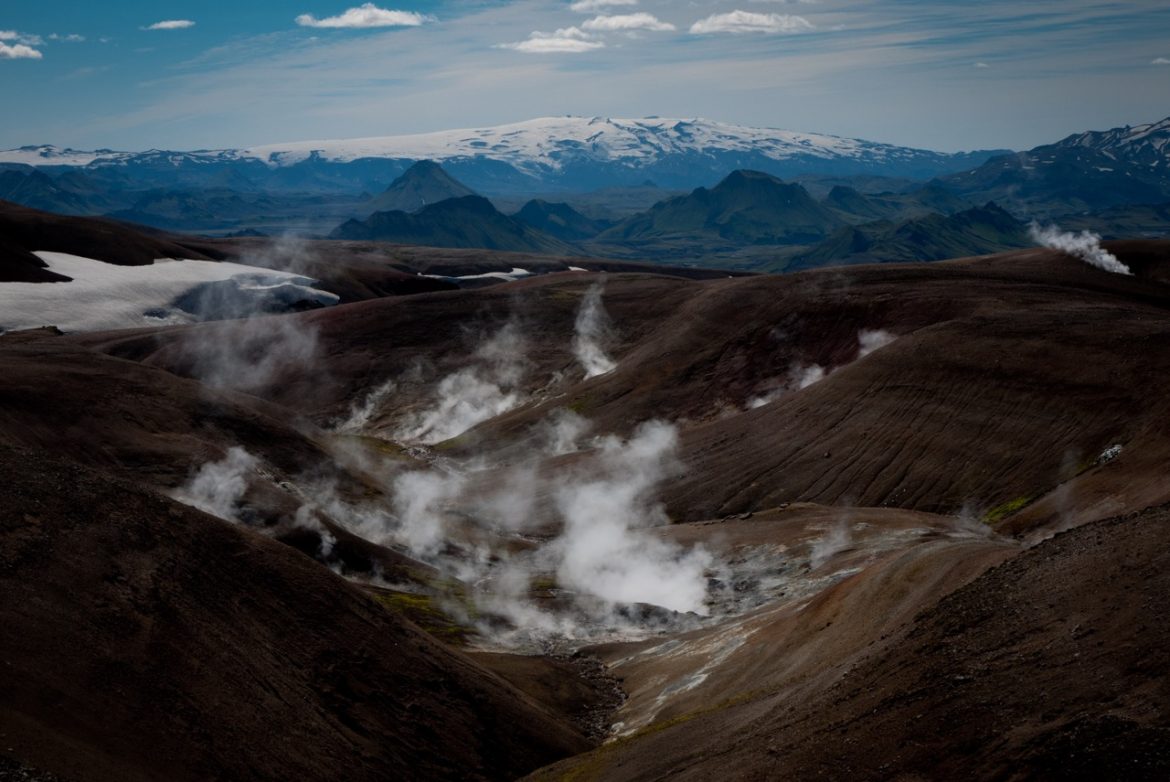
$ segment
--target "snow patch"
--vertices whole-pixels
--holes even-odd
[[[71,278],[70,282],[40,283],[0,282],[0,331],[55,325],[63,331],[94,331],[195,322],[204,318],[202,306],[210,301],[223,306],[212,314],[232,317],[250,306],[259,311],[273,311],[298,301],[323,306],[337,304],[338,296],[312,287],[315,281],[303,276],[227,262],[164,259],[147,266],[119,266],[92,259],[57,252],[35,252],[51,271]]]

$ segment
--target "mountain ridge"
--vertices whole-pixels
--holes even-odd
[[[560,241],[499,212],[486,198],[476,195],[448,199],[426,206],[415,214],[399,210],[376,212],[364,221],[352,219],[339,226],[328,236],[332,239],[382,241],[403,244],[456,248],[476,248],[525,252],[538,252],[562,255],[576,255],[580,252]]]
[[[372,161],[432,159],[440,163],[458,162],[462,170],[450,171],[475,190],[486,189],[478,177],[498,188],[517,189],[532,182],[572,189],[609,184],[636,184],[652,178],[663,186],[695,187],[739,168],[760,168],[780,177],[815,171],[826,173],[876,173],[924,178],[971,169],[1004,150],[946,153],[823,134],[753,127],[700,119],[565,117],[547,117],[493,127],[446,130],[429,133],[333,140],[314,140],[218,150],[125,152],[109,150],[84,151],[38,144],[0,152],[0,164],[20,164],[40,167],[129,168],[192,167],[206,171],[219,166],[246,166],[253,176],[304,166],[368,164]]]

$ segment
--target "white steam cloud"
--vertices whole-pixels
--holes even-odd
[[[810,569],[815,570],[819,568],[833,556],[849,548],[852,538],[850,525],[847,520],[841,519],[823,536],[814,542],[810,550],[809,561]]]
[[[604,287],[604,280],[591,286],[583,299],[576,318],[573,346],[574,353],[584,370],[587,379],[613,371],[617,365],[606,353],[606,345],[611,338],[612,331],[608,315],[602,302]]]
[[[238,505],[248,489],[248,477],[258,467],[258,460],[243,448],[237,446],[230,449],[223,460],[204,464],[190,480],[175,492],[174,498],[184,503],[228,521],[239,522]]]
[[[444,378],[437,387],[437,399],[433,407],[409,418],[396,434],[398,440],[432,445],[456,437],[480,423],[517,407],[525,399],[520,386],[526,370],[525,352],[526,343],[517,326],[510,322],[479,348],[473,365],[453,373]]]
[[[392,380],[387,380],[367,394],[365,398],[359,403],[354,403],[347,418],[335,427],[336,431],[349,434],[362,432],[367,429],[369,424],[387,398],[397,390],[397,384]]]
[[[318,337],[316,329],[308,326],[298,319],[287,316],[269,316],[217,323],[214,328],[196,327],[185,331],[181,348],[194,376],[209,387],[257,393],[269,387],[280,377],[287,374],[312,370],[318,353]]]
[[[863,329],[858,333],[859,352],[858,357],[862,358],[891,343],[896,339],[896,335],[884,330],[871,330]]]
[[[590,430],[590,422],[581,416],[567,409],[560,409],[551,414],[544,424],[544,430],[546,445],[545,452],[555,456],[576,452],[579,448],[580,439]]]
[[[304,306],[330,306],[338,301],[337,295],[314,289],[305,284],[314,281],[302,278],[266,283],[257,276],[256,287],[211,285],[203,286],[184,295],[176,304],[199,320],[235,319],[209,326],[198,326],[184,331],[181,349],[195,377],[211,387],[258,393],[282,378],[313,370],[318,354],[318,330],[300,318],[284,315],[265,315]],[[313,260],[308,243],[294,237],[284,237],[247,254],[247,263],[275,269],[307,268]]]
[[[1039,244],[1048,248],[1058,250],[1077,258],[1090,265],[1108,272],[1125,275],[1132,275],[1131,269],[1100,245],[1100,236],[1087,230],[1080,233],[1064,232],[1054,225],[1042,226],[1033,221],[1029,230],[1031,238]]]
[[[712,563],[711,555],[699,547],[685,553],[677,546],[645,534],[643,529],[669,523],[662,506],[652,501],[652,489],[675,464],[677,430],[665,422],[649,422],[641,426],[627,443],[609,437],[598,451],[594,466],[597,474],[587,480],[565,484],[556,492],[556,502],[565,524],[564,534],[556,544],[561,558],[557,571],[558,581],[565,587],[585,592],[612,603],[647,603],[680,612],[707,614],[705,569]]]
[[[399,522],[398,534],[401,541],[417,556],[427,557],[436,554],[444,543],[445,531],[444,515],[449,507],[459,496],[463,486],[463,479],[459,476],[435,472],[414,471],[400,474],[394,482],[394,506]]]

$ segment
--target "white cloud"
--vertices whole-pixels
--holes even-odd
[[[637,5],[638,0],[578,0],[570,5],[570,10],[580,13],[593,13],[615,7],[625,7]]]
[[[634,30],[673,31],[677,28],[672,24],[663,22],[651,14],[642,12],[633,14],[617,15],[606,15],[598,16],[583,23],[582,28],[591,31],[629,31]]]
[[[974,63],[973,67],[977,69],[986,69],[990,67],[987,63],[980,61],[975,63]]]
[[[196,23],[192,20],[181,19],[177,20],[165,20],[150,25],[145,28],[147,30],[170,30],[185,29],[193,27]]]
[[[705,19],[695,22],[689,30],[693,34],[732,33],[764,33],[768,34],[797,33],[813,30],[814,26],[805,18],[794,15],[770,13],[766,14],[737,10],[727,13],[713,14]]]
[[[63,42],[83,42],[86,40],[84,36],[76,34],[59,35],[59,34],[54,33],[48,36],[49,40]]]
[[[586,52],[606,47],[603,42],[595,40],[576,26],[558,29],[552,33],[548,33],[536,31],[532,32],[527,40],[513,43],[498,44],[496,48],[503,48],[532,54],[575,53]]]
[[[1151,61],[1151,65],[1170,65],[1170,58],[1162,57],[1158,57]]]
[[[25,44],[19,43],[11,45],[0,42],[0,59],[42,59],[42,53]]]
[[[372,3],[365,3],[360,6],[348,9],[340,15],[318,19],[311,14],[302,14],[296,17],[295,22],[301,26],[319,28],[338,28],[357,29],[387,27],[414,27],[436,20],[433,16],[407,11],[381,9]]]
[[[0,30],[0,41],[12,41],[29,46],[37,46],[43,44],[43,39],[38,35],[24,33],[8,30]]]

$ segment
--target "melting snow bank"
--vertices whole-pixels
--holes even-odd
[[[418,275],[425,278],[454,281],[498,280],[508,282],[514,281],[526,277],[534,275],[534,272],[520,267],[513,267],[510,272],[491,272],[478,274],[457,276],[426,274],[421,273]]]
[[[312,287],[317,281],[300,275],[232,263],[194,260],[162,260],[148,266],[118,266],[91,259],[55,252],[36,252],[50,270],[71,278],[72,282],[44,283],[0,283],[0,331],[55,325],[65,331],[94,331],[239,317],[262,312],[278,312],[333,305],[339,301],[336,295]]]

